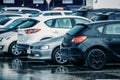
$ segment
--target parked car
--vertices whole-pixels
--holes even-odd
[[[97,13],[91,17],[91,20],[94,21],[107,20],[120,20],[120,12],[104,12],[106,13],[103,12],[101,13]]]
[[[29,14],[25,14],[12,12],[1,12],[0,15],[0,20],[5,19],[3,18],[14,17],[29,17],[31,15]]]
[[[120,21],[116,21],[112,20],[110,21],[106,21],[96,22],[85,24],[79,24],[74,27],[69,31],[66,33],[61,44],[61,48],[62,58],[65,59],[69,59],[72,64],[79,66],[85,64],[90,68],[93,69],[100,69],[104,67],[106,63],[116,61],[120,61]]]
[[[101,13],[104,12],[102,13],[108,12],[112,12],[117,13],[115,12],[119,13],[120,11],[120,9],[116,9],[112,8],[114,9],[110,8],[105,8],[97,9],[93,9],[90,7],[87,8],[83,7],[78,9],[74,11],[73,10],[73,15],[81,16],[89,18],[89,19],[97,13]]]
[[[34,17],[37,16],[35,17],[39,16],[39,15],[41,12],[41,10],[33,8],[23,7],[5,7],[1,9],[3,10],[1,11],[5,11],[12,12],[10,11],[15,12],[21,12],[21,13],[34,15]]]
[[[17,38],[18,40],[17,35],[17,29],[20,28],[25,28],[29,27],[29,29],[32,25],[33,26],[39,22],[38,20],[30,18],[20,18],[18,19],[17,19],[10,24],[5,27],[4,30],[5,32],[0,34],[0,52],[2,53],[6,52],[10,54],[8,55],[18,56],[23,55],[22,52],[23,51],[18,50],[17,45]]]
[[[65,60],[61,59],[60,46],[60,45],[62,41],[63,36],[59,36],[61,37],[52,38],[44,40],[34,43],[30,45],[27,51],[28,57],[29,59],[40,60],[46,60],[44,61],[49,60],[50,60],[57,64],[64,64],[68,62],[66,61],[68,60],[64,59]]]
[[[71,15],[72,13],[72,11],[64,10],[66,11],[51,11],[47,10],[49,11],[43,11],[39,14],[39,18],[41,16],[56,16],[61,15],[59,16],[66,15]],[[34,17],[36,15],[31,15],[28,17]]]
[[[39,17],[40,22],[34,26],[22,29],[18,29],[18,39],[17,44],[18,42],[18,48],[21,50],[26,51],[30,44],[31,45],[33,43],[37,42],[41,40],[55,37],[61,36],[63,35],[76,24],[79,23],[88,23],[92,21],[88,19],[83,17],[73,16],[48,16],[50,17],[46,16],[47,17],[43,16],[45,17]]]
[[[6,54],[10,56],[10,55],[15,56],[17,56],[21,54],[22,52],[23,51],[19,51],[17,47],[17,43],[16,45],[17,41],[17,31],[11,31],[9,32],[5,32],[7,33],[0,34],[0,54]]]

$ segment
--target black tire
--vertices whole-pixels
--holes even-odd
[[[17,46],[17,42],[16,41],[12,43],[11,44],[9,47],[9,51],[7,51],[11,54],[9,55],[16,56],[20,56],[22,53],[22,51],[18,50]]]
[[[55,64],[62,64],[60,65],[65,64],[66,64],[68,60],[62,59],[60,51],[60,48],[56,48],[53,52],[52,56],[52,60],[53,60]]]
[[[105,51],[103,51],[99,49],[91,49],[88,53],[86,59],[86,65],[90,68],[95,70],[102,69],[104,66],[106,62],[106,56],[104,52]]]

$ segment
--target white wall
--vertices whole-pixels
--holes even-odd
[[[120,8],[120,0],[93,0],[93,8]]]
[[[93,6],[93,0],[86,0],[86,6]]]

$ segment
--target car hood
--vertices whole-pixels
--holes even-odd
[[[58,43],[60,42],[61,44],[63,37],[56,37],[54,38],[46,39],[32,44],[32,46],[36,46],[45,45],[49,44]]]

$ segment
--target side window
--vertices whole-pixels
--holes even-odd
[[[29,28],[35,25],[38,21],[34,20],[25,20],[27,21],[23,21],[18,27],[19,28]]]
[[[56,21],[52,19],[47,21],[46,20],[45,24],[50,27],[54,27],[53,24],[54,21]]]
[[[106,26],[106,34],[120,34],[120,24],[116,23],[118,24],[111,24],[110,26],[110,24]]]
[[[100,33],[104,32],[103,31],[103,26],[101,26],[97,28]]]
[[[59,15],[63,15],[61,13],[57,12],[55,13],[44,13],[43,16],[52,16]]]
[[[67,18],[59,18],[61,19],[56,19],[55,28],[72,28],[71,20]]]
[[[89,23],[89,21],[82,19],[75,18],[77,19],[73,19],[75,20],[75,24],[82,23]]]
[[[115,16],[115,20],[120,20],[120,14],[118,14]]]

